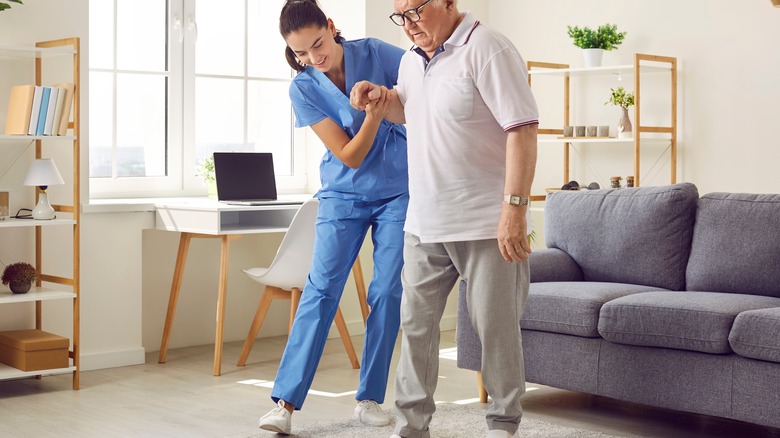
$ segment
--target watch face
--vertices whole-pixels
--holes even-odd
[[[518,195],[505,195],[504,200],[506,202],[511,205],[517,206],[520,205],[527,205],[528,203],[528,199]]]

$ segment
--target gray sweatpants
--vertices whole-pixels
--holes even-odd
[[[426,438],[430,436],[428,429],[435,406],[433,395],[437,385],[439,359],[440,323],[449,294],[460,276],[467,281],[467,297],[471,321],[482,343],[482,370],[483,382],[494,403],[486,414],[488,429],[502,429],[514,434],[523,415],[519,400],[525,389],[523,356],[519,321],[527,299],[530,273],[528,263],[519,264],[506,262],[501,255],[496,239],[458,242],[423,244],[416,235],[406,233],[404,244],[404,267],[402,272],[403,294],[401,308],[402,347],[400,360],[396,374],[395,393],[397,416],[395,432],[405,438]]]

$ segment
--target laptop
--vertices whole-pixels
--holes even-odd
[[[287,205],[297,203],[290,200],[278,199],[276,187],[273,158],[271,153],[248,152],[214,152],[214,158],[215,172],[218,200],[223,203],[235,205]]]

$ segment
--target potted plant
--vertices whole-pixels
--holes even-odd
[[[8,285],[13,293],[18,294],[22,294],[29,291],[36,276],[36,269],[28,263],[22,262],[18,262],[7,265],[4,270],[2,276],[2,285]]]
[[[12,8],[11,7],[11,5],[7,2],[22,4],[22,1],[20,0],[8,0],[0,2],[0,11],[1,11]]]
[[[601,65],[601,61],[604,51],[612,50],[618,47],[623,41],[628,32],[618,32],[616,25],[607,23],[598,27],[596,30],[587,27],[571,26],[567,26],[568,34],[573,40],[574,45],[582,49],[585,57],[585,67],[597,67]]]
[[[216,181],[214,161],[213,155],[210,155],[200,163],[196,168],[196,176],[200,177],[208,187],[208,193],[209,197],[216,197]]]
[[[605,105],[609,104],[620,107],[622,110],[622,114],[618,126],[618,138],[632,138],[632,125],[628,113],[628,108],[635,104],[635,98],[633,93],[629,93],[621,86],[616,89],[610,89],[611,93],[609,98]]]

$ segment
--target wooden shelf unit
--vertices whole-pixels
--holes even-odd
[[[71,365],[65,368],[51,369],[26,372],[0,364],[0,380],[6,380],[49,375],[72,373],[72,386],[74,390],[79,389],[80,349],[80,165],[80,38],[68,38],[56,40],[37,42],[34,47],[8,46],[0,46],[0,63],[4,59],[29,58],[35,60],[35,85],[42,85],[43,59],[54,57],[68,57],[72,58],[74,92],[71,117],[72,121],[68,123],[69,134],[65,136],[46,136],[0,135],[0,146],[4,143],[27,141],[35,141],[35,159],[44,158],[43,143],[68,141],[72,143],[72,205],[52,205],[55,211],[69,214],[72,218],[59,218],[48,221],[40,221],[29,219],[10,219],[0,222],[0,229],[9,228],[34,228],[35,238],[35,264],[38,275],[34,287],[26,294],[16,295],[9,292],[0,292],[0,305],[14,303],[33,302],[35,309],[35,328],[41,330],[43,319],[42,302],[52,300],[72,300],[72,322],[73,326],[69,356]],[[68,277],[49,275],[43,268],[44,239],[41,228],[53,226],[72,228],[72,275]],[[40,194],[36,188],[35,204]],[[9,85],[0,81],[1,87]],[[65,173],[60,164],[59,169]]]
[[[563,185],[570,181],[570,148],[576,143],[621,143],[634,144],[634,185],[640,187],[641,146],[643,142],[653,142],[662,141],[670,144],[670,184],[676,183],[677,155],[677,58],[661,56],[635,53],[633,65],[606,66],[589,68],[572,68],[567,64],[527,61],[529,86],[533,77],[546,76],[559,77],[563,79],[563,125],[571,125],[571,78],[575,77],[612,75],[633,78],[635,101],[633,109],[633,138],[620,138],[602,139],[582,137],[572,138],[546,138],[540,136],[549,135],[563,136],[563,128],[539,128],[539,143],[563,143]],[[642,82],[646,74],[658,74],[668,73],[670,77],[670,124],[666,126],[650,126],[642,124],[641,102],[642,96]],[[643,134],[651,134],[656,137],[643,138]]]

